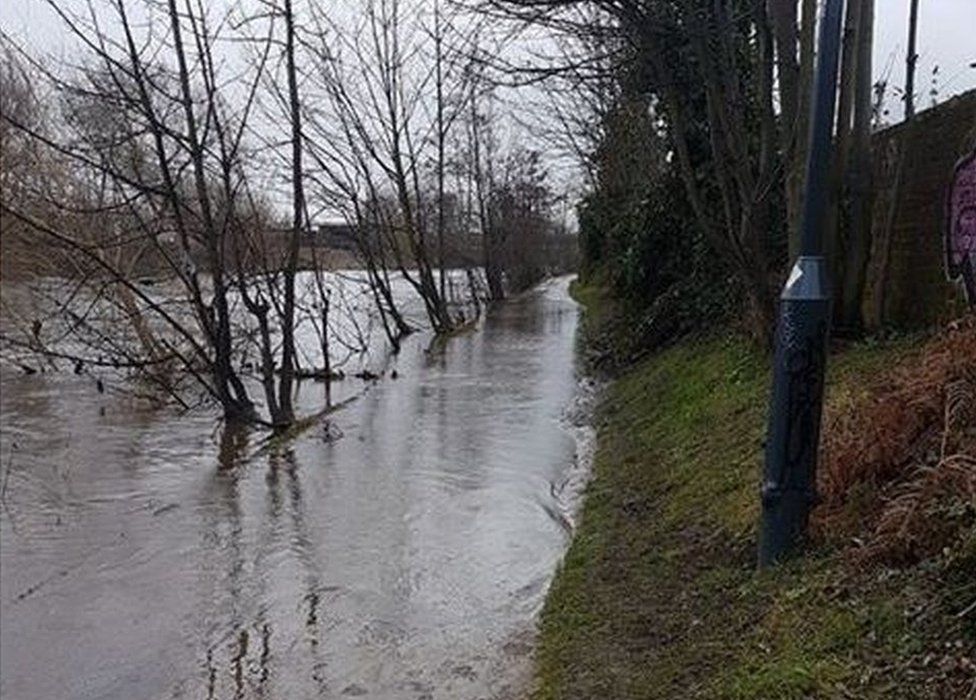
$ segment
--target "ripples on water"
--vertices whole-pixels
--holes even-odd
[[[5,490],[0,518],[0,692],[11,700],[82,698],[509,698],[525,683],[534,619],[558,559],[565,547],[592,440],[585,403],[593,387],[578,380],[573,357],[577,312],[561,278],[495,308],[481,330],[452,338],[440,352],[427,353],[422,333],[411,338],[396,361],[398,379],[385,378],[364,392],[360,380],[346,380],[341,390],[359,397],[332,417],[328,435],[321,425],[284,447],[261,446],[259,435],[215,435],[213,414],[152,411],[94,391],[92,376],[4,374],[0,413]],[[321,385],[304,384],[300,401],[311,410],[321,398]]]

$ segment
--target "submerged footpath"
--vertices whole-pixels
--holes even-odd
[[[693,338],[616,370],[598,409],[596,461],[574,540],[550,589],[541,620],[534,698],[976,698],[976,325],[971,317],[936,333],[835,347],[829,360],[820,489],[824,499],[814,515],[812,543],[806,555],[771,571],[757,572],[755,564],[758,493],[770,374],[767,355],[733,334]],[[584,347],[607,346],[607,337],[623,331],[609,301],[593,288],[575,289],[586,310]]]

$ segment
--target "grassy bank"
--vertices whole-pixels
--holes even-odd
[[[952,530],[932,553],[898,565],[856,555],[877,529],[880,505],[894,487],[877,479],[848,490],[818,522],[816,542],[808,555],[771,572],[757,573],[754,568],[759,475],[769,375],[766,357],[735,336],[685,341],[622,370],[609,387],[598,416],[599,446],[578,532],[551,589],[542,617],[535,698],[642,698],[965,697],[976,690],[976,613],[965,610],[976,598],[976,537],[965,501]],[[894,365],[913,361],[926,341],[918,338],[850,347],[831,356],[827,422],[863,398]],[[609,313],[596,289],[575,289],[587,309],[590,340],[609,334]]]

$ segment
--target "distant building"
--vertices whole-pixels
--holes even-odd
[[[310,231],[303,244],[310,247],[356,251],[357,232],[355,227],[345,223],[325,223]]]

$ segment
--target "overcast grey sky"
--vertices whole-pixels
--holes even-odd
[[[918,88],[918,107],[929,107],[932,72],[935,66],[939,66],[937,77],[938,101],[976,87],[976,70],[969,66],[976,61],[976,0],[921,0],[918,37],[919,60],[916,81]],[[874,48],[875,79],[887,77],[892,85],[903,85],[909,0],[876,0],[876,22]],[[0,28],[44,51],[59,53],[65,42],[65,34],[58,19],[42,0],[1,0],[0,5]],[[60,0],[64,7],[81,10],[84,6],[84,0]],[[901,116],[901,108],[892,106],[891,119]],[[349,10],[355,7],[355,0],[343,3]]]
[[[976,87],[976,69],[969,66],[976,61],[976,0],[920,0],[917,45],[919,56],[916,73],[916,100],[919,110],[931,105],[929,94],[933,69],[938,65],[937,84],[939,101]],[[900,86],[904,85],[909,0],[876,0],[876,22],[874,42],[874,71],[876,80],[885,77],[889,78],[889,84]],[[892,105],[891,121],[901,120],[903,107]]]

